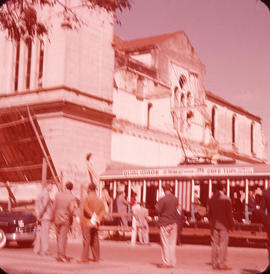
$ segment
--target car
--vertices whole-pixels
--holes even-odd
[[[35,237],[36,226],[37,220],[32,211],[26,210],[26,203],[19,203],[16,199],[9,185],[1,183],[0,187],[4,187],[7,191],[8,195],[8,201],[0,202],[0,248],[5,247],[8,243],[13,241],[17,242],[18,246],[25,247],[29,247],[33,244]],[[27,206],[29,206],[28,202]]]
[[[15,241],[17,242],[18,246],[25,247],[29,247],[33,244],[35,237],[36,223],[37,221],[35,216],[30,212],[0,212],[0,248],[5,247],[8,242]]]

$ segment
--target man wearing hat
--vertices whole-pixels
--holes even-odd
[[[177,220],[178,216],[177,209],[179,205],[177,198],[172,194],[172,189],[170,185],[166,185],[163,189],[165,194],[158,202],[156,206],[156,209],[159,216],[160,233],[162,253],[162,259],[163,263],[158,267],[163,268],[171,268],[175,267],[176,263],[176,252],[177,230]]]

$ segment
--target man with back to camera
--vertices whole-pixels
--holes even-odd
[[[83,211],[81,217],[81,224],[83,240],[83,249],[81,259],[76,262],[81,263],[85,263],[89,262],[89,247],[91,247],[93,258],[94,263],[100,261],[100,249],[98,233],[98,227],[100,222],[104,217],[106,213],[103,200],[98,197],[96,193],[96,186],[94,183],[90,183],[88,187],[88,194],[83,203]]]
[[[233,223],[232,206],[231,199],[225,195],[225,187],[222,183],[218,183],[216,190],[214,194],[211,198],[208,203],[208,214],[211,232],[212,261],[212,268],[222,270],[231,270],[231,268],[226,265],[227,249],[228,245],[229,237],[228,231],[233,228],[234,222]]]
[[[266,245],[268,252],[268,256],[269,270],[270,268],[270,187],[268,187],[263,193],[262,208],[262,212],[267,214],[266,215],[263,219],[265,230],[267,234],[267,241]]]
[[[52,219],[52,201],[50,197],[50,193],[52,189],[52,183],[48,183],[42,187],[42,189],[35,202],[35,215],[37,219],[38,224],[37,227],[36,238],[34,244],[34,250],[33,248],[34,253],[42,256],[46,256],[48,255],[49,245],[49,234],[50,226]]]
[[[172,189],[170,185],[166,185],[163,189],[165,194],[158,202],[156,206],[156,209],[159,216],[160,233],[162,253],[162,259],[163,263],[157,267],[164,268],[171,268],[175,267],[176,263],[176,252],[177,230],[177,209],[179,205],[177,198],[172,193]]]
[[[76,207],[76,201],[75,197],[72,193],[73,185],[71,182],[67,182],[65,186],[65,191],[57,193],[53,206],[53,218],[55,225],[56,229],[57,243],[57,256],[56,260],[59,262],[68,262],[71,260],[66,257],[66,253],[67,235],[71,227]]]

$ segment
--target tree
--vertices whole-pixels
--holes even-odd
[[[270,11],[270,0],[261,0],[268,8]]]
[[[36,35],[40,38],[48,34],[49,27],[46,21],[40,17],[37,10],[48,7],[53,7],[57,5],[61,8],[60,16],[62,16],[65,23],[65,26],[73,29],[79,27],[84,23],[75,11],[70,7],[66,5],[64,0],[0,0],[0,30],[7,31],[8,37],[15,41],[33,39]],[[92,9],[98,6],[103,8],[110,12],[114,12],[117,10],[122,11],[127,8],[130,9],[132,0],[78,0],[80,6]],[[118,17],[115,17],[118,24],[119,22]]]

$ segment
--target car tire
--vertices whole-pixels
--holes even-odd
[[[33,241],[20,241],[16,243],[18,244],[18,246],[22,248],[29,248],[33,246]]]
[[[7,241],[6,238],[5,232],[1,229],[0,230],[0,248],[6,247],[5,246]]]

